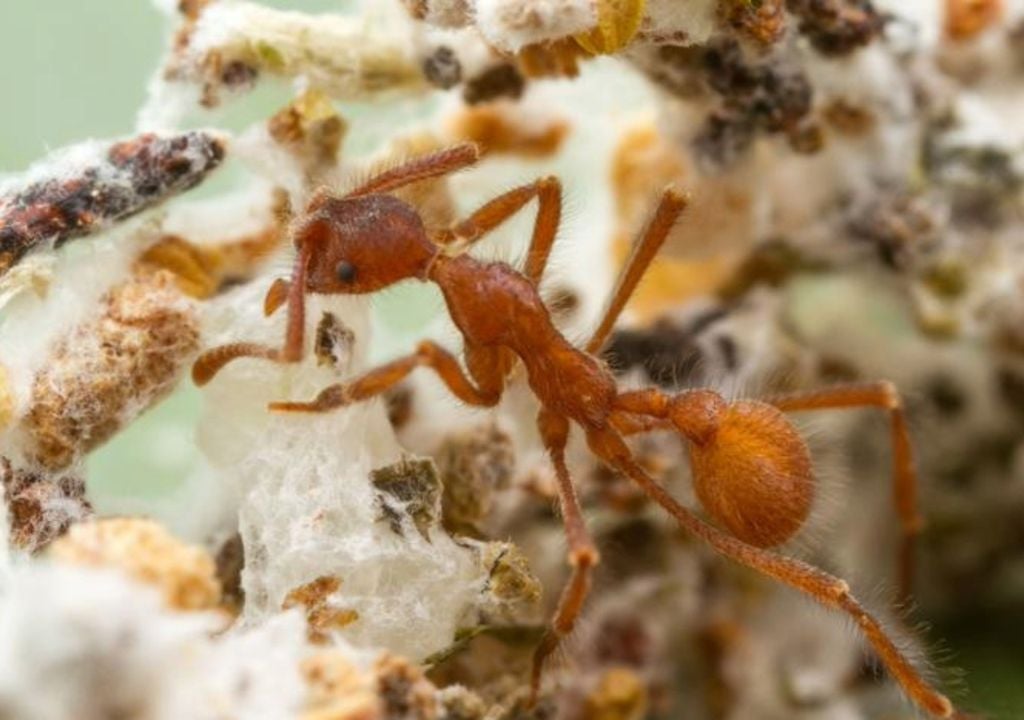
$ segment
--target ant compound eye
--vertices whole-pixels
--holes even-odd
[[[336,267],[336,275],[339,280],[344,283],[351,283],[355,278],[357,274],[355,266],[351,263],[347,261],[340,261]]]

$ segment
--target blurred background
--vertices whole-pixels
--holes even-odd
[[[165,16],[146,0],[49,0],[45,2],[8,2],[0,3],[0,64],[5,94],[4,111],[0,116],[0,173],[19,172],[52,149],[89,138],[112,137],[132,133],[137,111],[145,99],[147,84],[166,43],[167,27]],[[181,479],[194,469],[193,426],[198,413],[198,394],[185,383],[182,389],[91,458],[89,472],[91,493],[101,507],[129,507],[133,498],[171,494]],[[1024,620],[996,613],[985,619],[976,618],[931,629],[930,637],[944,639],[948,651],[939,653],[942,668],[964,668],[964,680],[974,707],[984,709],[990,718],[1024,718]],[[214,122],[234,130],[268,115],[289,97],[286,87],[261,86],[257,92],[229,106]],[[325,0],[266,0],[265,4],[310,11],[336,9],[342,3]],[[403,297],[400,293],[387,301],[401,308]],[[203,190],[216,193],[216,182]]]

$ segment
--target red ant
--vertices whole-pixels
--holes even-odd
[[[896,501],[904,532],[904,582],[909,576],[910,540],[920,527],[915,511],[915,478],[904,416],[895,389],[888,383],[830,389],[764,401],[728,402],[712,390],[685,391],[671,396],[656,389],[620,392],[611,373],[596,357],[626,303],[687,203],[684,195],[667,189],[625,268],[598,328],[581,351],[556,330],[537,288],[555,239],[561,215],[561,185],[556,178],[545,178],[502,194],[450,228],[428,232],[415,208],[388,193],[415,182],[451,173],[477,163],[478,153],[473,145],[461,145],[413,160],[378,175],[340,198],[321,192],[312,199],[294,230],[297,254],[290,281],[277,280],[266,295],[265,310],[268,316],[287,301],[288,315],[284,346],[277,348],[249,343],[228,344],[206,351],[193,366],[193,381],[202,386],[230,361],[247,356],[285,363],[301,360],[304,341],[304,300],[306,293],[368,294],[409,278],[437,283],[464,341],[465,373],[455,357],[431,341],[421,342],[414,353],[371,370],[349,382],[328,387],[310,402],[274,402],[268,407],[275,411],[321,413],[380,395],[419,367],[430,367],[459,399],[473,406],[496,406],[516,361],[524,363],[530,387],[540,402],[538,427],[554,468],[572,571],[550,627],[534,653],[531,688],[535,699],[544,662],[571,630],[582,609],[599,555],[587,531],[564,457],[571,422],[580,426],[594,455],[629,478],[676,519],[683,528],[729,558],[807,594],[825,606],[846,612],[859,626],[887,668],[915,703],[937,717],[951,717],[953,705],[920,675],[878,623],[851,594],[847,583],[806,563],[766,550],[791,538],[808,516],[815,488],[808,448],[781,411],[870,406],[890,411],[894,449]],[[661,429],[678,431],[688,442],[695,491],[706,512],[729,533],[707,523],[676,501],[635,460],[623,437]],[[538,214],[523,271],[449,251],[449,247],[466,248],[536,198]]]

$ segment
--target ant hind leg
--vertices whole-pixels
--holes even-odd
[[[672,515],[683,529],[705,542],[721,555],[804,593],[823,605],[846,613],[861,630],[892,676],[916,704],[934,716],[944,718],[952,717],[955,711],[949,700],[931,686],[898,648],[876,619],[853,596],[846,582],[806,563],[745,543],[708,524],[678,502],[640,467],[619,435],[608,429],[588,432],[588,443],[598,457],[636,482],[649,497]]]
[[[602,349],[616,321],[669,234],[688,202],[687,196],[670,187],[663,194],[655,213],[640,238],[634,245],[632,252],[621,272],[615,288],[599,324],[585,347],[586,352],[596,354]]]
[[[898,591],[900,601],[910,600],[914,574],[914,549],[915,539],[922,529],[923,521],[917,510],[917,477],[906,417],[900,396],[894,385],[886,381],[872,384],[838,386],[805,393],[768,398],[764,401],[784,411],[798,411],[871,407],[885,410],[889,413],[892,456],[893,503],[900,521],[902,538],[898,563]]]
[[[556,474],[560,505],[568,546],[568,559],[571,570],[571,575],[561,594],[556,612],[547,631],[535,651],[532,664],[530,705],[535,705],[538,696],[544,663],[559,645],[562,639],[571,632],[581,612],[590,589],[592,569],[599,563],[599,555],[589,535],[569,472],[565,462],[565,448],[568,438],[569,424],[566,418],[542,408],[538,417],[538,426]]]

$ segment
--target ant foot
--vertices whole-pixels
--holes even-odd
[[[351,398],[345,386],[339,384],[331,386],[322,391],[312,402],[279,401],[268,403],[268,409],[272,412],[291,412],[322,413],[345,406],[351,402]]]

